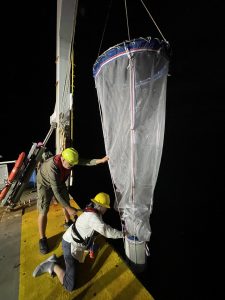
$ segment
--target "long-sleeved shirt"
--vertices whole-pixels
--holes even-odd
[[[76,228],[81,237],[85,240],[92,236],[93,232],[95,231],[104,236],[108,238],[112,238],[114,239],[121,238],[123,237],[123,233],[107,224],[102,220],[102,216],[97,213],[93,212],[83,212],[78,218],[76,221]],[[79,237],[73,232],[72,228],[72,224],[66,231],[63,236],[63,238],[66,242],[71,243],[71,253],[77,260],[81,262],[82,261],[83,251],[84,251],[86,247],[80,243],[77,242],[72,239],[74,238],[79,240]]]
[[[94,232],[95,231],[108,238],[116,239],[124,237],[122,231],[120,231],[103,222],[102,216],[97,213],[93,212],[83,212],[78,218],[75,225],[78,232],[83,239],[86,240],[91,237]],[[79,240],[79,237],[74,233],[72,229],[73,225],[71,225],[64,234],[62,239],[69,243],[70,243],[71,251],[71,255],[80,262],[84,262],[84,252],[86,248],[85,244],[74,241],[73,237]]]
[[[92,235],[93,231],[95,231],[99,233],[107,238],[111,238],[115,239],[124,237],[123,236],[122,231],[120,231],[114,228],[107,224],[102,220],[102,216],[100,214],[93,212],[83,212],[78,218],[76,221],[76,228],[79,233],[84,240],[88,238]],[[72,224],[63,235],[63,239],[68,242],[71,243],[71,242],[76,243],[73,239],[72,236],[76,238],[76,239],[80,239],[76,235],[72,230]]]

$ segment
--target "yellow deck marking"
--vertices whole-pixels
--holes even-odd
[[[105,237],[99,237],[97,242],[100,247],[94,260],[88,256],[83,264],[80,264],[77,272],[78,276],[77,289],[72,292],[67,292],[60,283],[57,277],[51,278],[49,274],[45,273],[39,277],[33,278],[32,273],[36,266],[54,253],[58,256],[62,256],[61,239],[64,232],[63,226],[64,220],[62,210],[60,205],[51,205],[48,216],[47,237],[49,237],[49,244],[52,251],[46,255],[39,254],[38,244],[37,211],[35,210],[26,211],[22,217],[21,243],[20,256],[20,271],[19,300],[33,300],[37,299],[44,300],[51,300],[60,299],[65,300],[69,299],[92,300],[92,299],[101,300],[115,299],[120,300],[154,300],[153,298],[131,271],[126,264],[106,241]]]

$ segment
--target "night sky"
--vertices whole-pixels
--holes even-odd
[[[172,53],[167,89],[167,106],[164,145],[161,164],[155,192],[153,212],[151,218],[152,235],[151,242],[151,258],[143,280],[156,300],[209,299],[222,299],[222,278],[217,275],[223,251],[222,244],[224,237],[224,192],[221,197],[222,183],[222,142],[224,138],[224,118],[225,108],[223,99],[224,87],[224,19],[221,0],[208,3],[196,1],[176,2],[150,1],[144,0],[145,3],[162,33],[171,45]],[[53,112],[55,103],[56,9],[56,0],[29,1],[3,4],[2,15],[6,18],[1,27],[2,58],[1,63],[1,89],[0,124],[1,140],[0,153],[4,160],[15,160],[22,151],[28,152],[33,143],[44,139],[50,127],[49,117]],[[81,0],[79,5],[74,47],[75,51],[74,144],[82,157],[100,157],[105,155],[104,145],[96,92],[92,75],[92,66],[97,58],[108,8],[110,1],[104,0],[99,1]],[[106,191],[113,195],[110,176],[107,165],[88,170],[77,169],[72,192],[80,205],[104,187]],[[123,1],[113,1],[100,53],[128,38],[127,28]],[[151,36],[162,39],[140,1],[131,0],[127,3],[131,38]],[[54,135],[49,142],[49,147],[54,153]]]

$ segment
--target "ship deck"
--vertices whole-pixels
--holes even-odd
[[[52,278],[49,274],[44,274],[36,278],[32,278],[32,273],[36,266],[54,253],[63,260],[61,244],[61,239],[64,232],[63,224],[64,220],[63,213],[60,205],[53,203],[50,207],[48,218],[47,235],[49,239],[50,252],[45,255],[39,254],[38,243],[37,214],[36,205],[37,194],[35,190],[27,189],[21,196],[21,205],[12,211],[8,211],[5,206],[0,208],[0,241],[1,245],[0,252],[0,259],[1,265],[0,280],[1,288],[0,299],[17,299],[21,300],[38,299],[95,299],[99,300],[116,299],[147,299],[152,300],[153,298],[149,292],[142,284],[116,250],[107,241],[104,237],[99,237],[97,241],[99,248],[93,261],[88,255],[83,265],[79,263],[77,289],[72,292],[67,292],[60,283],[57,277]],[[75,201],[72,201],[74,207],[78,207]]]

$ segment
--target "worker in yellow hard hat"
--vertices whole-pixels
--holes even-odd
[[[106,208],[110,208],[110,198],[108,194],[102,192],[98,194],[95,196],[96,197],[90,200],[96,204],[100,205],[102,207]]]
[[[65,163],[69,165],[68,168],[74,167],[73,166],[78,164],[79,160],[79,156],[77,151],[73,148],[66,148],[62,153],[62,157]]]
[[[106,156],[100,159],[80,159],[77,150],[71,147],[69,147],[62,151],[62,153],[49,158],[43,162],[38,170],[37,175],[37,193],[38,195],[37,206],[39,214],[38,217],[38,226],[40,238],[39,243],[39,249],[42,254],[46,254],[49,250],[46,236],[47,216],[51,199],[54,197],[58,203],[62,205],[64,211],[65,219],[65,227],[69,227],[73,221],[69,217],[77,215],[77,210],[73,207],[70,206],[70,198],[69,193],[67,187],[65,183],[69,176],[73,167],[77,165],[94,166],[108,161],[108,157]]]
[[[115,239],[124,237],[122,231],[115,229],[103,222],[102,216],[110,206],[110,196],[106,193],[103,192],[99,193],[91,200],[92,202],[85,208],[83,213],[79,216],[74,224],[70,226],[64,234],[62,240],[62,246],[66,269],[65,270],[57,264],[58,260],[55,254],[54,254],[35,268],[32,276],[36,277],[46,272],[50,273],[50,275],[56,274],[61,283],[67,291],[71,291],[75,289],[76,285],[77,268],[76,267],[77,262],[84,262],[85,255],[90,249],[93,242],[93,237],[96,237],[96,233],[106,237]]]

